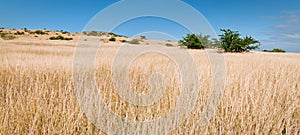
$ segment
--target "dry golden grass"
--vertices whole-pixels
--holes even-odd
[[[205,51],[190,51],[196,62],[199,79],[199,95],[196,106],[188,119],[178,128],[169,134],[286,134],[300,134],[300,54],[282,54],[260,53],[259,52],[242,54],[224,54],[226,62],[227,74],[226,87],[223,98],[213,119],[201,130],[198,125],[201,113],[208,98],[211,78],[209,60]],[[70,46],[49,46],[0,44],[0,134],[106,134],[99,130],[88,121],[84,113],[78,105],[72,79],[72,67],[74,47]],[[146,54],[133,61],[130,71],[131,86],[138,92],[143,93],[149,92],[148,79],[153,72],[160,72],[166,77],[166,91],[160,100],[150,107],[141,107],[132,105],[122,100],[112,86],[110,65],[117,50],[117,46],[102,46],[97,58],[96,79],[106,105],[118,115],[123,118],[134,121],[143,121],[152,120],[164,115],[175,106],[177,98],[180,93],[178,80],[179,74],[175,69],[174,63],[164,56],[156,54]]]

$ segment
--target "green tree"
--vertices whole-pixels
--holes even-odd
[[[214,48],[213,45],[212,39],[211,41],[210,39],[210,35],[207,35],[199,34],[197,35],[200,41],[205,48]]]
[[[250,36],[247,36],[243,38],[240,38],[240,33],[239,35],[238,31],[233,31],[229,29],[222,29],[220,30],[224,33],[222,35],[218,35],[220,36],[221,46],[225,51],[226,52],[243,52],[251,50],[258,49],[260,45],[260,42],[256,40]]]
[[[212,41],[212,47],[215,48],[222,48],[221,45],[221,41],[216,38],[213,38]]]
[[[187,46],[187,48],[192,49],[203,49],[205,48],[200,39],[198,35],[194,34],[187,34],[185,38],[184,36],[183,39],[179,41],[180,44],[184,46]]]

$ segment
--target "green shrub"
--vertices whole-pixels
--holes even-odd
[[[169,43],[164,44],[168,47],[172,47],[173,45]]]
[[[137,39],[132,39],[132,40],[127,42],[127,43],[134,44],[140,44],[139,40]]]
[[[48,38],[51,40],[73,40],[73,38],[66,38],[60,35],[58,36],[55,37],[55,36]]]
[[[116,38],[114,37],[112,37],[108,40],[113,42],[116,41]]]
[[[1,34],[1,38],[4,40],[13,40],[17,38],[16,36],[4,34]]]

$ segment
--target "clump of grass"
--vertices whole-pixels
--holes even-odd
[[[2,39],[5,40],[13,40],[17,38],[16,36],[8,34],[2,33],[1,36]]]

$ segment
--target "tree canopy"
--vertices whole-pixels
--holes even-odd
[[[222,29],[220,30],[224,33],[218,36],[220,36],[221,48],[222,48],[226,51],[224,52],[243,52],[251,50],[258,49],[260,45],[260,42],[257,40],[256,40],[250,36],[247,36],[243,38],[241,38],[239,33],[237,32],[239,31],[233,31],[229,29]]]

